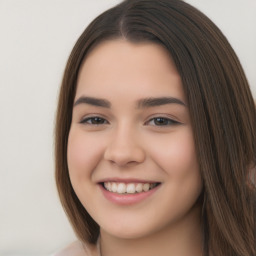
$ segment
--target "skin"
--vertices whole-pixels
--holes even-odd
[[[81,68],[78,79],[73,114],[68,143],[68,164],[71,182],[76,193],[81,202],[100,227],[101,237],[101,250],[103,256],[128,255],[167,255],[192,256],[201,254],[202,238],[200,224],[200,206],[197,200],[202,190],[202,183],[195,151],[193,134],[185,96],[183,91],[181,79],[169,54],[162,46],[152,43],[132,43],[122,39],[103,42],[90,52]],[[107,200],[103,194],[99,182],[114,178],[147,180],[161,182],[152,195],[135,204],[127,205],[120,205]],[[170,97],[176,99],[171,103],[152,106],[137,105],[143,98]],[[109,106],[95,106],[95,102],[85,102],[81,97],[91,97],[108,101]]]

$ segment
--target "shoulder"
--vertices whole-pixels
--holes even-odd
[[[87,254],[85,254],[85,249],[84,251],[83,245],[80,241],[76,241],[74,242],[54,255],[55,256],[87,256]]]
[[[62,250],[52,256],[98,256],[99,254],[97,245],[85,244],[80,241],[76,241],[74,242]]]

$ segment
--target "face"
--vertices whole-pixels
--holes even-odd
[[[182,86],[181,79],[169,54],[162,46],[152,43],[131,43],[124,40],[114,40],[103,42],[90,52],[81,68],[78,79],[71,126],[68,143],[68,164],[71,183],[78,197],[88,212],[99,225],[102,231],[116,237],[127,238],[138,238],[166,230],[186,222],[191,219],[202,185],[198,166],[188,108]]]

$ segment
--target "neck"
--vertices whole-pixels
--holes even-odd
[[[101,256],[120,256],[118,255],[126,256],[130,255],[151,256],[157,255],[162,256],[176,255],[183,256],[202,256],[202,235],[200,219],[200,209],[198,208],[181,220],[162,229],[146,236],[126,239],[114,236],[101,229]]]

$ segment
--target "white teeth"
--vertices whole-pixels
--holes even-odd
[[[145,192],[149,190],[150,186],[150,184],[146,183],[144,184],[143,185],[143,191],[145,191]]]
[[[137,193],[146,192],[153,188],[157,186],[157,183],[127,183],[129,184],[114,182],[104,182],[104,186],[108,191],[120,194],[126,194],[124,193],[132,194]]]
[[[105,182],[104,185],[106,189],[110,191],[111,187],[111,186],[110,182]]]
[[[117,193],[121,194],[126,192],[126,185],[123,183],[119,183],[117,186]],[[113,186],[113,183],[112,184]]]
[[[139,184],[136,184],[136,192],[140,193],[141,192],[143,191],[143,185],[141,183],[137,183]]]
[[[136,189],[135,191],[135,184],[128,184],[126,187],[126,192],[129,193],[135,193]]]
[[[116,183],[114,183],[113,182],[112,187],[110,183],[111,189],[112,192],[117,192],[118,187]]]

